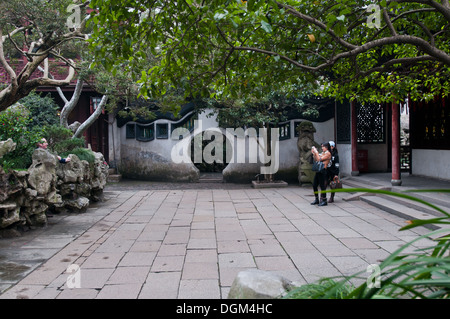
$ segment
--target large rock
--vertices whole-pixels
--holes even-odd
[[[94,152],[95,159],[94,164],[93,175],[90,181],[91,190],[90,199],[94,201],[98,201],[102,199],[103,190],[106,185],[108,179],[109,171],[109,167],[104,158],[103,154],[99,152]]]
[[[5,204],[0,204],[0,211],[4,211],[3,216],[0,220],[0,230],[20,221],[20,207],[19,207],[14,203],[3,203]]]
[[[84,181],[89,175],[89,162],[80,160],[77,155],[71,155],[71,161],[64,164],[58,165],[56,172],[58,179],[58,184],[69,183],[80,183]]]
[[[46,150],[42,149],[37,149],[33,152],[32,159],[32,164],[29,169],[28,183],[32,189],[36,190],[39,195],[45,195],[55,190],[56,186],[56,172],[57,158],[52,154]]]
[[[82,212],[86,211],[86,210],[88,207],[90,202],[88,198],[84,197],[79,197],[79,198],[71,200],[66,200],[64,204],[65,206],[73,210],[73,211]]]
[[[101,200],[107,180],[109,168],[101,153],[94,153],[95,161],[91,164],[84,160],[80,160],[76,155],[72,154],[71,161],[64,164],[59,163],[56,156],[43,149],[36,149],[32,156],[32,164],[27,171],[15,171],[5,172],[0,165],[0,229],[11,229],[18,226],[39,226],[47,224],[47,211],[60,212],[64,211],[75,212],[85,212],[91,200],[96,201]],[[15,146],[8,141],[0,144],[5,154]]]
[[[14,150],[15,150],[16,145],[10,137],[8,140],[4,141],[0,141],[0,158],[1,158],[6,154],[11,152]]]
[[[290,289],[294,287],[293,283],[287,279],[283,277],[269,272],[256,269],[251,269],[239,272],[232,285],[227,299],[275,299],[284,296]]]

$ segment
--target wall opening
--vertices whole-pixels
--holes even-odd
[[[191,159],[194,164],[201,173],[222,173],[229,163],[230,163],[232,154],[227,154],[227,149],[231,151],[231,144],[224,134],[218,131],[205,131],[198,134],[191,139]]]

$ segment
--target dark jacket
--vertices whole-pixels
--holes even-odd
[[[333,148],[335,149],[331,151],[331,166],[327,168],[328,175],[329,177],[333,177],[339,175],[339,156],[338,152],[336,148]]]

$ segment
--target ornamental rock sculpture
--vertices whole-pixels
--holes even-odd
[[[71,155],[71,161],[65,164],[59,163],[55,155],[46,150],[36,149],[32,156],[32,164],[27,171],[19,171],[11,170],[7,172],[0,166],[0,238],[4,229],[22,229],[27,227],[40,226],[47,224],[47,213],[74,212],[84,212],[92,201],[98,201],[102,199],[103,190],[106,184],[108,175],[108,167],[102,154],[94,152],[95,160],[91,165],[86,160],[81,160],[75,155]],[[1,156],[14,149],[12,143],[8,142],[0,142],[0,152]]]
[[[298,178],[300,185],[303,184],[312,183],[314,178],[314,173],[312,170],[312,164],[313,160],[312,157],[311,148],[314,146],[319,149],[320,145],[314,141],[314,134],[316,130],[312,122],[306,121],[302,121],[297,128],[299,134],[297,142],[297,147],[299,151]]]

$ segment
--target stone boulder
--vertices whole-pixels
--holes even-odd
[[[8,140],[4,141],[0,141],[0,157],[1,159],[4,155],[9,153],[15,150],[16,145],[10,137]]]
[[[109,171],[109,167],[104,158],[103,154],[99,152],[94,152],[95,159],[94,163],[93,174],[90,182],[91,188],[92,186],[91,192],[90,199],[94,201],[98,201],[102,199],[103,194],[103,190],[106,185],[108,179]]]
[[[20,222],[20,207],[18,207],[16,203],[12,202],[8,202],[10,203],[4,203],[0,204],[0,210],[4,212],[2,218],[0,218],[0,229],[6,228],[13,224]]]
[[[28,183],[32,189],[36,190],[39,195],[44,195],[48,194],[56,189],[56,174],[57,158],[52,154],[46,150],[42,149],[36,149],[32,155],[32,164],[28,170],[29,174],[28,179]]]
[[[69,200],[64,201],[64,207],[69,208],[73,211],[82,212],[86,211],[90,203],[89,199],[85,197],[78,197],[77,199]]]
[[[101,201],[104,188],[107,182],[109,168],[104,159],[103,153],[94,152],[95,161],[91,164],[85,160],[81,160],[75,155],[71,155],[71,161],[67,163],[59,165],[56,171],[58,181],[57,188],[64,202],[63,209],[68,209],[72,211],[85,211],[88,206],[90,201]]]
[[[290,289],[294,288],[293,283],[287,279],[283,277],[269,272],[256,269],[251,269],[239,272],[233,283],[229,292],[228,299],[275,299],[284,296]]]

